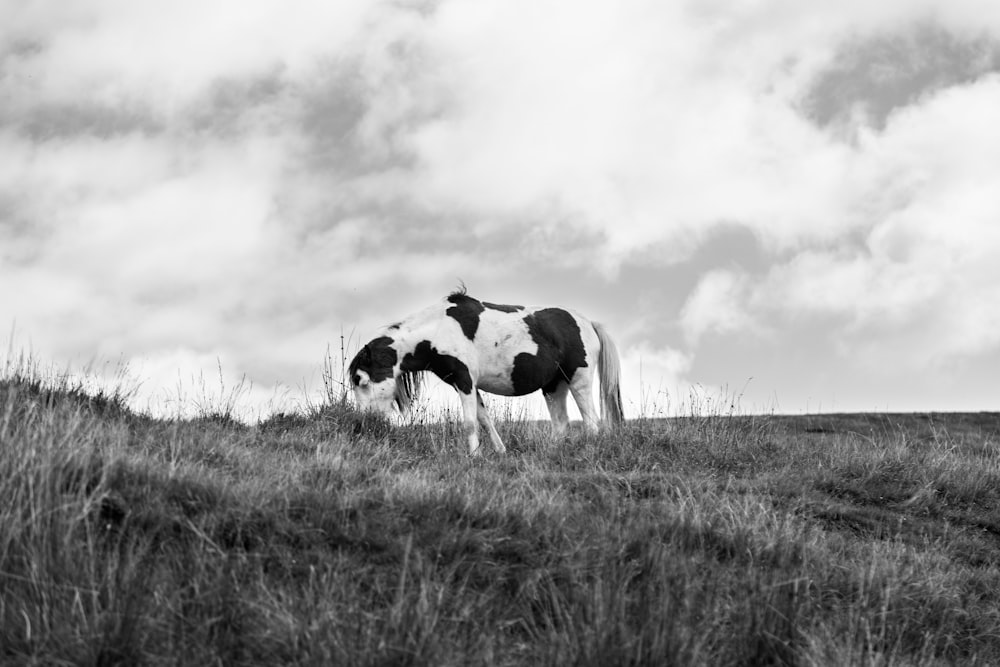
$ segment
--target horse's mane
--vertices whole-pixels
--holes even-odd
[[[413,402],[419,394],[422,383],[422,378],[419,372],[402,372],[396,379],[396,387],[394,395],[394,401],[401,413],[407,412]]]
[[[449,294],[449,298],[459,296],[468,296],[467,289],[465,283],[461,280],[459,280],[459,286]]]

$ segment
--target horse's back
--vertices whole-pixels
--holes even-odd
[[[480,359],[481,384],[486,391],[510,395],[524,395],[541,389],[547,392],[554,391],[559,383],[570,381],[579,368],[593,367],[599,347],[599,341],[590,321],[575,311],[559,307],[535,306],[516,310],[487,308],[481,315],[479,336],[474,340]]]

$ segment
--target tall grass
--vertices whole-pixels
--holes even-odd
[[[498,421],[511,453],[474,460],[462,455],[460,430],[453,422],[419,419],[400,425],[357,413],[338,397],[303,414],[279,415],[250,427],[210,411],[193,419],[155,419],[129,411],[121,391],[92,396],[71,381],[39,377],[37,367],[21,365],[0,379],[0,662],[4,664],[853,665],[993,664],[1000,660],[1000,506],[998,416],[914,416],[746,417],[729,401],[704,402],[680,418],[632,420],[620,429],[550,440],[547,427],[510,412]]]

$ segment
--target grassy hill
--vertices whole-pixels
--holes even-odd
[[[247,427],[224,414],[164,421],[132,413],[120,395],[96,394],[15,371],[0,381],[0,664],[699,665],[957,665],[1000,664],[1000,414],[763,416],[699,414],[668,420],[638,420],[617,431],[550,441],[543,425],[521,421],[497,425],[511,453],[469,460],[456,427],[445,423],[394,427],[337,404]]]

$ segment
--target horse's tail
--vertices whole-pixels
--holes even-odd
[[[603,417],[614,424],[622,424],[624,420],[620,386],[621,372],[618,350],[614,342],[603,325],[593,321],[593,326],[599,340],[600,346],[597,365],[600,383],[600,400]]]

